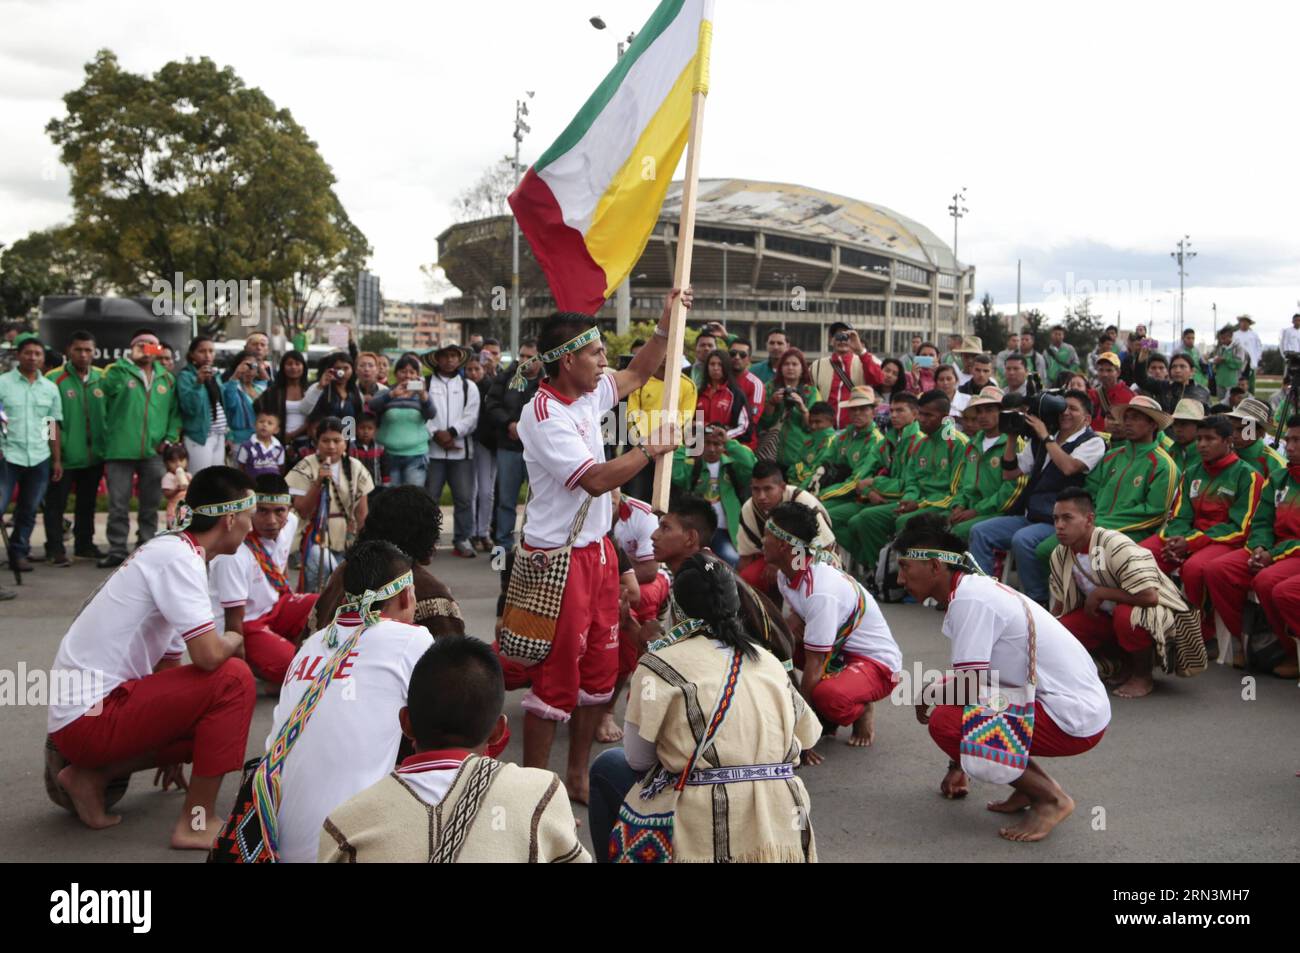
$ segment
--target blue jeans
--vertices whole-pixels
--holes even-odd
[[[450,483],[454,508],[453,544],[469,540],[473,532],[474,463],[472,459],[449,460],[440,458],[428,458],[427,465],[426,488],[436,505],[440,501],[444,485]]]
[[[727,562],[731,567],[735,568],[739,560],[739,555],[731,540],[728,530],[720,527],[715,533],[710,543],[710,549],[720,558]]]
[[[425,486],[427,473],[427,457],[423,454],[407,456],[389,454],[389,473],[392,486],[410,485]]]
[[[1037,546],[1055,531],[1052,523],[1030,523],[1025,516],[1009,516],[990,519],[974,525],[970,533],[970,551],[985,573],[993,574],[994,566],[994,550],[1013,552],[1023,592],[1036,602],[1046,603],[1049,597],[1047,568],[1036,557]]]
[[[49,482],[51,462],[49,458],[33,466],[20,466],[0,459],[0,517],[7,507],[15,486],[19,490],[14,512],[13,526],[8,557],[11,562],[20,559],[26,559],[30,553],[30,536],[35,524],[37,510],[43,499]],[[58,543],[62,542],[61,534]]]
[[[622,747],[607,749],[593,762],[589,770],[589,803],[588,818],[596,863],[609,863],[608,849],[609,840],[621,806],[627,794],[644,773],[636,771],[629,766]]]
[[[527,471],[522,452],[499,448],[497,452],[497,477],[496,532],[495,543],[508,549],[512,546],[517,514],[517,501],[523,485],[527,477]]]

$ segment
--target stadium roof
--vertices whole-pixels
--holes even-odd
[[[818,238],[884,252],[947,271],[955,271],[956,263],[950,248],[926,227],[885,207],[800,185],[737,179],[702,179],[697,198],[697,221],[708,224],[769,230],[787,230],[806,238]],[[681,181],[674,181],[670,186],[659,219],[676,221],[680,213]]]

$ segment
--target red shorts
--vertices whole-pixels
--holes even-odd
[[[670,589],[668,580],[663,574],[658,574],[653,582],[640,585],[640,601],[631,613],[636,623],[642,623],[657,618],[668,597]],[[618,681],[622,681],[634,671],[644,648],[634,633],[620,630]]]
[[[253,621],[245,622],[243,627],[246,659],[256,675],[266,681],[281,685],[296,652],[296,644],[303,628],[319,596],[315,594],[286,593],[281,595],[275,606],[266,614]]]
[[[893,689],[894,676],[886,665],[872,658],[844,653],[845,667],[839,672],[822,678],[812,691],[811,704],[818,715],[828,721],[841,726],[852,725],[864,712],[867,705],[888,697]],[[795,651],[795,666],[803,669],[803,650],[801,644]]]
[[[118,685],[103,701],[103,710],[98,715],[86,714],[50,736],[58,749],[72,765],[97,768],[151,756],[155,765],[193,762],[193,774],[209,778],[241,769],[255,700],[254,679],[245,661],[232,657],[209,673],[191,664],[169,669]]]
[[[546,660],[526,669],[531,686],[521,703],[525,711],[548,720],[567,721],[576,706],[602,705],[612,697],[619,667],[619,577],[617,559],[612,541],[605,539],[571,551],[569,570],[551,650]]]
[[[1034,722],[1030,753],[1031,757],[1065,757],[1080,754],[1089,750],[1099,742],[1105,729],[1087,738],[1080,738],[1068,734],[1053,721],[1043,706],[1036,701]],[[930,735],[939,747],[953,760],[960,760],[961,723],[963,707],[958,705],[940,705],[933,710],[928,724]]]

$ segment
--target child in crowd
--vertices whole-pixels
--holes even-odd
[[[791,482],[803,487],[812,480],[818,468],[825,460],[837,431],[834,427],[835,419],[835,411],[828,402],[819,402],[812,405],[809,411],[810,432],[803,442],[798,460],[794,464]]]
[[[357,421],[355,439],[348,453],[361,462],[370,474],[376,487],[390,483],[389,463],[385,447],[375,440],[379,424],[377,415],[367,410],[361,414]]]
[[[269,411],[259,411],[256,417],[254,434],[240,444],[236,453],[236,465],[254,479],[265,474],[282,475],[285,462],[285,452],[283,446],[276,437],[279,427],[279,420],[276,414]]]
[[[188,453],[183,443],[169,445],[164,452],[164,462],[167,470],[162,479],[162,492],[167,501],[166,526],[169,531],[175,527],[177,506],[184,500],[191,478],[188,472]]]

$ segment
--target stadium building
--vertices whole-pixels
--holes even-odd
[[[957,264],[950,248],[925,226],[880,206],[801,186],[733,179],[710,179],[699,182],[691,281],[696,291],[690,326],[720,319],[731,332],[749,338],[762,355],[768,331],[783,327],[793,345],[814,356],[825,352],[827,324],[841,320],[857,328],[867,346],[876,353],[899,353],[909,348],[911,335],[918,334],[944,348],[943,334],[967,332],[966,318],[973,296],[974,268]],[[445,300],[446,321],[461,323],[464,341],[473,332],[507,339],[510,313],[511,257],[511,220],[508,215],[452,225],[437,237],[441,266],[462,295]],[[631,321],[657,320],[674,272],[682,183],[671,184],[658,222],[631,277]],[[521,238],[522,336],[535,335],[539,320],[554,311],[554,300],[525,240]],[[616,330],[616,304],[612,296],[596,317],[607,331]]]

